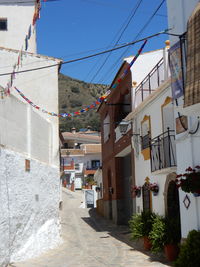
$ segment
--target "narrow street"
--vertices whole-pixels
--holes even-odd
[[[19,263],[14,263],[9,266],[16,267],[136,267],[140,266],[144,267],[153,266],[170,266],[157,261],[157,257],[153,258],[150,253],[138,251],[136,245],[129,241],[128,232],[128,228],[124,226],[115,226],[97,215],[93,209],[85,209],[81,208],[82,195],[82,191],[73,192],[63,189],[63,209],[61,213],[62,233],[63,243],[57,248],[33,260]]]

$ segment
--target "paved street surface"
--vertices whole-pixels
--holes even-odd
[[[129,237],[128,228],[124,226],[117,227],[96,214],[95,209],[85,209],[81,208],[82,195],[82,191],[73,192],[63,189],[63,209],[61,213],[62,232],[63,242],[58,248],[50,251],[37,258],[24,262],[11,264],[10,266],[16,267],[147,267],[151,266],[160,267],[169,266],[163,259],[159,261],[158,256],[152,256],[152,254],[145,252],[141,250],[141,245],[129,241]]]

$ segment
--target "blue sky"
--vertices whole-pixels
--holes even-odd
[[[128,20],[135,10],[137,5],[139,5],[138,9],[127,28],[124,32],[118,44],[126,43],[158,32],[167,28],[167,18],[166,3],[164,3],[154,18],[141,34],[137,37],[138,34],[156,9],[163,0],[144,0],[139,4],[140,0],[59,0],[52,2],[42,3],[41,17],[37,24],[37,35],[38,53],[68,60],[84,56],[105,50],[114,46]],[[103,67],[101,67],[107,55],[100,56],[90,59],[75,63],[64,65],[61,70],[62,73],[74,78],[88,82],[110,84],[122,63],[123,58],[126,56],[134,55],[142,44],[140,43],[130,47],[127,52],[123,49],[112,53]],[[144,51],[152,50],[164,47],[164,41],[168,39],[167,35],[163,35],[149,40]]]

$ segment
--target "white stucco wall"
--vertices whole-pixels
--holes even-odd
[[[7,266],[7,262],[20,261],[26,258],[34,257],[48,249],[55,247],[60,241],[58,208],[59,204],[59,179],[55,178],[59,176],[59,169],[32,159],[30,165],[30,172],[25,172],[25,161],[26,157],[24,154],[9,150],[0,147],[0,203],[1,201],[0,210],[0,266]]]
[[[16,74],[16,78],[13,82],[13,88],[10,93],[21,101],[27,104],[27,102],[16,92],[14,88],[15,86],[30,100],[35,104],[48,111],[58,113],[58,66],[54,67],[31,72]],[[30,109],[50,123],[51,131],[51,145],[52,153],[51,151],[50,163],[54,165],[59,166],[59,145],[58,122],[58,117],[53,116],[43,113],[39,110],[37,110],[30,106]],[[22,66],[18,70],[23,70],[45,66],[46,66],[58,63],[59,61],[52,58],[45,57],[38,55],[34,55],[27,53],[23,54]],[[11,72],[13,71],[13,66],[17,61],[19,51],[11,51],[4,49],[0,49],[0,73]],[[0,76],[0,85],[5,88],[10,78],[9,74],[8,76]],[[35,126],[35,134],[39,128],[42,131],[46,131],[44,126],[41,128],[39,124]],[[23,120],[23,114],[21,117],[21,123]]]
[[[21,50],[23,45],[23,51],[25,47],[25,38],[28,33],[29,26],[32,24],[35,7],[34,1],[28,0],[24,1],[26,3],[18,3],[23,1],[0,0],[0,18],[7,18],[8,27],[6,31],[0,31],[0,46],[3,47]],[[28,42],[28,49],[27,51],[31,52],[36,53],[36,30],[34,26],[32,32],[30,40]]]
[[[136,186],[143,186],[146,177],[150,178],[150,183],[154,183],[154,182],[158,183],[159,187],[159,192],[157,196],[152,196],[152,207],[153,211],[161,215],[165,215],[165,211],[164,194],[163,196],[165,186],[166,178],[169,172],[164,173],[158,172],[151,172],[151,165],[150,160],[145,160],[141,152],[141,145],[139,145],[139,151],[138,156],[135,155],[135,180]],[[168,85],[163,85],[162,92],[154,99],[147,104],[142,107],[134,116],[133,125],[134,132],[139,133],[141,132],[141,122],[145,115],[150,116],[151,132],[151,139],[163,133],[162,122],[162,112],[161,105],[165,102],[166,98],[171,96],[171,87],[167,84]],[[142,197],[136,199],[136,211],[143,210],[143,206]]]
[[[0,152],[0,200],[2,204],[0,215],[0,266],[4,266],[11,261],[20,261],[30,257],[34,257],[46,250],[52,248],[60,242],[60,235],[59,231],[60,227],[58,209],[59,211],[60,187],[59,152],[58,123],[58,117],[54,117],[35,109],[23,99],[14,89],[14,85],[28,98],[35,104],[48,111],[58,113],[58,66],[38,71],[16,74],[11,91],[11,95],[0,99],[0,144],[2,148]],[[23,70],[36,67],[50,65],[60,62],[51,58],[25,53],[22,58],[22,65],[18,70]],[[13,72],[13,66],[17,61],[19,51],[0,48],[0,72]],[[10,79],[10,75],[6,76],[0,76],[0,85],[5,88]],[[29,159],[31,163],[31,168],[30,172],[25,172],[25,159]]]
[[[7,148],[23,153],[29,158],[33,158],[41,161],[47,163],[51,163],[50,159],[52,156],[52,145],[51,141],[52,129],[50,123],[45,119],[40,116],[34,110],[30,109],[29,105],[22,102],[12,95],[4,99],[0,100],[0,122],[1,126],[0,131],[0,144],[3,145]]]
[[[177,164],[177,174],[185,173],[185,169],[191,166],[192,168],[200,164],[200,150],[199,152],[200,144],[200,131],[193,135],[188,134],[189,130],[183,133],[176,136]],[[180,202],[181,214],[181,228],[183,237],[187,237],[188,232],[193,229],[200,230],[200,197],[194,197],[194,195],[190,193],[186,193],[179,189]],[[188,209],[184,205],[183,201],[187,194],[191,202],[191,203]],[[190,130],[194,129],[194,120],[189,124],[190,126]]]
[[[131,69],[132,77],[132,81],[136,81],[138,86],[142,81],[148,74],[159,61],[163,56],[164,51],[163,49],[159,49],[159,50],[152,51],[145,53],[141,54],[132,66]],[[128,57],[128,58],[123,59],[129,63],[133,60],[133,57]]]
[[[199,104],[195,105],[185,108],[182,107],[183,103],[183,96],[178,99],[179,106],[175,108],[175,117],[178,118],[178,111],[182,115],[188,116],[188,131],[176,135],[176,141],[177,163],[177,174],[185,173],[185,169],[189,167],[189,166],[194,167],[200,164],[200,153],[199,149],[200,145],[200,133],[199,128],[196,133],[192,135],[188,133],[190,131],[194,132],[197,128],[198,118],[196,117],[200,115],[199,108]],[[171,33],[181,34],[187,31],[187,22],[199,0],[179,0],[175,1],[171,0],[167,0],[168,16],[168,24],[169,28],[172,28]],[[181,229],[183,237],[187,237],[188,232],[193,229],[200,229],[200,197],[194,197],[193,194],[187,194],[189,198],[190,198],[191,203],[188,209],[184,205],[183,201],[186,195],[186,193],[179,189],[179,193],[181,214]],[[170,36],[171,43],[172,45],[180,39],[178,37]]]
[[[171,0],[167,0],[168,18],[168,29],[169,27],[171,33],[180,34],[184,34],[182,33],[186,32],[187,22],[190,16],[196,5],[199,1],[197,0],[175,0],[177,1]],[[179,38],[174,36],[169,36],[171,42],[171,46],[179,40]]]

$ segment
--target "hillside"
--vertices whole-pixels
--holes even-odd
[[[74,79],[62,74],[59,74],[59,113],[78,111],[84,107],[91,104],[100,96],[104,94],[108,87],[105,85],[88,83],[75,79]],[[71,118],[60,118],[60,131],[71,131],[71,128],[74,127],[78,130],[82,128],[86,128],[88,125],[92,127],[93,130],[99,130],[99,116],[96,111],[96,109],[92,109],[82,114]]]

